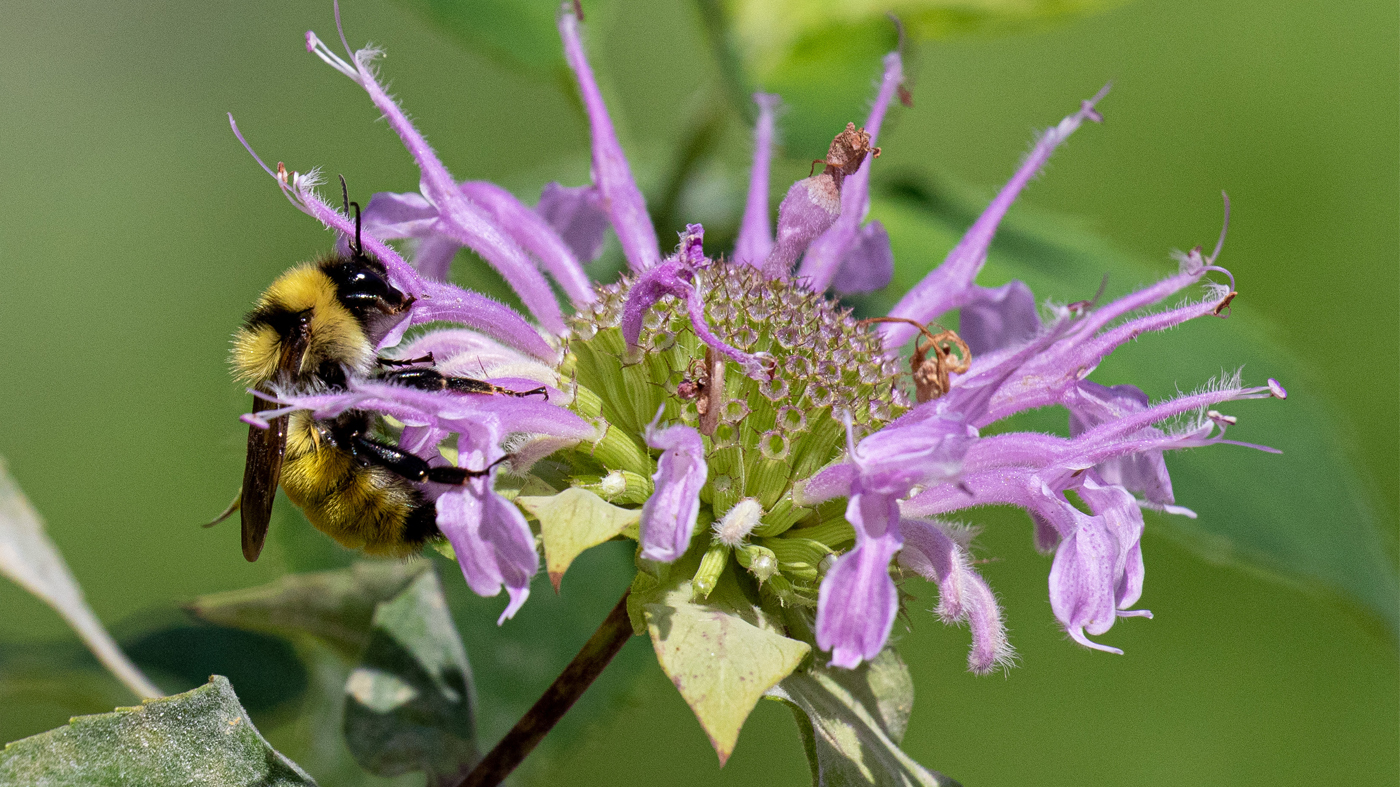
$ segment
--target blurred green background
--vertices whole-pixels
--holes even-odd
[[[152,663],[173,658],[149,632],[174,624],[174,605],[200,594],[264,583],[287,571],[337,563],[341,556],[308,557],[293,534],[276,538],[256,565],[242,561],[235,526],[199,529],[238,488],[247,397],[227,378],[227,339],[248,305],[280,270],[327,247],[329,235],[286,204],[229,133],[227,111],[266,160],[346,175],[354,195],[416,189],[417,170],[360,90],[303,51],[304,30],[334,38],[329,2],[206,4],[7,1],[0,75],[0,269],[5,290],[2,406],[10,413],[0,452],[42,515],[98,614]],[[1166,252],[1215,239],[1223,187],[1235,205],[1224,258],[1241,285],[1235,313],[1294,351],[1307,373],[1285,381],[1294,399],[1322,403],[1341,453],[1353,463],[1359,508],[1372,510],[1393,563],[1400,489],[1400,307],[1400,15],[1394,2],[1139,2],[1050,26],[962,35],[919,46],[910,71],[914,102],[885,128],[880,170],[992,190],[1010,174],[1032,137],[1112,79],[1103,126],[1081,129],[1014,210],[1066,214],[1128,253],[1157,263],[1143,281],[1170,270]],[[987,513],[983,570],[1003,600],[1020,667],[983,679],[965,673],[966,634],[927,617],[934,591],[921,587],[901,649],[917,680],[918,700],[905,746],[915,758],[968,784],[1395,784],[1400,774],[1400,683],[1394,634],[1353,604],[1234,567],[1204,562],[1148,525],[1146,606],[1158,617],[1114,628],[1121,659],[1069,645],[1052,620],[1044,586],[1050,561],[1034,554],[1023,514]],[[531,202],[546,181],[585,182],[588,136],[571,89],[548,69],[525,72],[452,36],[414,5],[355,0],[344,8],[350,40],[385,46],[384,75],[456,176],[497,180]],[[805,784],[807,771],[788,711],[763,702],[722,772],[698,726],[639,640],[632,641],[608,703],[600,699],[540,771],[572,783]],[[624,142],[655,208],[677,154],[723,90],[696,3],[586,4],[590,52]],[[89,669],[57,616],[10,584],[0,582],[0,740],[12,740],[130,700]],[[878,57],[846,85],[796,87],[783,128],[788,157],[775,166],[774,194],[803,173],[832,130],[799,125],[811,117],[863,118]],[[732,226],[744,182],[749,133],[733,111],[717,120],[714,154],[678,199],[676,217]],[[623,557],[607,554],[571,588],[593,617],[558,629],[558,656],[510,686],[480,685],[487,717],[493,692],[534,697],[624,587]],[[545,626],[561,608],[541,578],[535,600],[500,632],[487,627],[503,600],[469,602],[468,651],[480,662],[507,660],[513,627]],[[293,717],[268,679],[267,713],[255,716],[274,740]],[[256,671],[235,684],[247,701],[262,685]],[[1316,457],[1288,453],[1270,460],[1304,468]],[[1204,357],[1205,376],[1237,359]],[[1036,292],[1065,302],[1084,295]]]

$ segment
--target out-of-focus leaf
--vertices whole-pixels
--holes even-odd
[[[811,766],[814,787],[873,785],[881,787],[954,787],[958,782],[924,768],[899,748],[913,704],[913,684],[906,666],[891,647],[854,670],[820,667],[792,674],[768,692],[768,697],[784,701],[793,712]]]
[[[790,113],[784,122],[786,145],[793,156],[812,149],[819,158],[833,134],[848,121],[861,122],[872,94],[872,78],[878,78],[882,56],[899,45],[897,31],[887,14],[898,16],[912,42],[943,39],[959,35],[1022,31],[1119,5],[1124,0],[895,0],[888,2],[837,0],[724,0],[720,4],[729,26],[729,41],[754,87],[781,95]]]
[[[130,700],[130,692],[108,672],[88,663],[87,650],[75,642],[61,645],[7,645],[0,650],[0,741],[13,741],[62,725],[75,715],[105,712]]]
[[[284,638],[191,620],[178,609],[148,611],[134,620],[145,624],[136,630],[130,618],[115,632],[125,652],[144,670],[173,692],[185,691],[204,684],[212,673],[225,676],[235,688],[246,711],[262,719],[264,713],[287,711],[308,688],[307,672],[293,646]],[[149,625],[164,620],[170,621],[162,625]]]
[[[639,522],[641,510],[620,508],[612,505],[588,490],[572,488],[548,497],[530,496],[517,497],[515,501],[531,516],[540,522],[548,572],[551,582],[558,592],[563,574],[575,558],[585,550],[611,539]]]
[[[1133,383],[1157,400],[1201,385],[1224,371],[1244,367],[1246,382],[1257,385],[1274,376],[1289,389],[1289,400],[1233,403],[1226,410],[1240,418],[1230,437],[1282,449],[1282,456],[1225,446],[1168,455],[1177,502],[1196,511],[1200,518],[1149,515],[1149,527],[1164,532],[1213,562],[1235,562],[1310,586],[1343,591],[1396,631],[1400,626],[1396,570],[1380,536],[1372,507],[1338,441],[1328,403],[1318,394],[1305,361],[1271,337],[1271,326],[1248,307],[1250,281],[1240,280],[1230,319],[1198,319],[1166,334],[1145,336],[1117,350],[1091,377],[1105,385]],[[1093,297],[1106,273],[1110,278],[1105,300],[1175,271],[1174,263],[1144,264],[1066,218],[1049,216],[1020,205],[1012,210],[992,245],[980,283],[993,286],[1017,277],[1027,282],[1038,298],[1069,302]],[[986,203],[955,187],[906,182],[886,191],[872,206],[871,217],[885,222],[896,255],[896,274],[889,293],[903,293],[941,260]],[[890,294],[856,300],[860,312],[882,315],[897,296]],[[1212,245],[1219,228],[1203,226],[1197,237],[1183,238],[1181,246]],[[1228,268],[1231,246],[1228,240],[1219,263]]]
[[[675,685],[707,733],[722,765],[732,753],[743,724],[764,693],[793,671],[810,653],[810,645],[784,636],[779,626],[743,594],[729,567],[707,599],[694,602],[691,579],[698,563],[695,549],[671,568],[665,581],[640,595],[632,606],[643,614],[660,666]]]
[[[380,776],[395,776],[412,771],[426,771],[430,784],[456,784],[479,758],[475,735],[474,689],[466,652],[450,615],[435,570],[423,571],[395,597],[378,605],[374,614],[372,634],[359,663],[346,682],[345,739],[360,766]]]
[[[313,636],[333,647],[346,658],[356,659],[368,641],[376,607],[380,602],[394,597],[431,565],[426,560],[413,563],[361,561],[346,569],[285,576],[263,586],[202,596],[188,606],[189,611],[202,619],[221,625],[290,637]]]
[[[147,679],[123,653],[88,605],[78,584],[56,547],[45,533],[43,523],[0,459],[0,572],[48,604],[65,619],[99,660],[139,698],[161,697],[163,693]]]
[[[316,784],[303,770],[273,749],[256,730],[226,679],[214,675],[208,684],[183,694],[146,701],[143,705],[106,714],[75,718],[66,726],[7,745],[0,755],[0,785],[141,785],[151,787],[198,784],[268,787]]]
[[[635,543],[617,541],[602,544],[580,555],[569,568],[569,583],[559,595],[551,592],[543,574],[535,578],[530,599],[513,618],[498,626],[495,622],[506,602],[503,597],[483,598],[472,593],[460,578],[460,569],[455,562],[440,562],[444,586],[457,627],[470,647],[471,664],[478,688],[477,730],[484,748],[493,745],[532,705],[569,662],[608,614],[634,572]],[[515,778],[523,785],[545,778],[551,765],[582,740],[598,719],[623,711],[639,675],[652,668],[654,657],[642,638],[633,638],[517,770]]]
[[[556,24],[560,3],[552,0],[531,0],[527,3],[516,0],[399,0],[401,4],[473,49],[479,51],[512,68],[538,74],[546,74],[564,67],[562,47]],[[603,11],[607,3],[602,0],[585,0],[583,6],[587,19]]]

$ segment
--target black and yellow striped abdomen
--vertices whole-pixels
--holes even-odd
[[[438,535],[435,522],[435,509],[409,481],[382,467],[360,465],[348,452],[329,441],[306,412],[291,415],[280,482],[289,499],[302,510],[312,524],[344,546],[370,555],[403,557],[416,554],[426,541]]]

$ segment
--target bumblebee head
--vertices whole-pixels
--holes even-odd
[[[366,375],[373,369],[376,343],[403,318],[413,299],[389,283],[386,270],[379,261],[355,248],[351,254],[332,254],[316,262],[301,265],[283,274],[268,288],[235,336],[231,361],[238,379],[257,386],[285,375],[301,385],[316,380],[327,384],[344,377],[341,367]]]

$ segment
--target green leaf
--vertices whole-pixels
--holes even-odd
[[[401,4],[474,50],[482,52],[504,65],[529,72],[544,74],[563,68],[562,46],[556,24],[560,3],[549,0],[532,0],[526,3],[515,0],[399,0]],[[590,0],[583,5],[590,18],[598,14],[606,4],[597,0]]]
[[[8,472],[4,461],[0,458],[0,572],[45,602],[64,618],[103,665],[139,698],[159,697],[163,694],[122,652],[85,600],[81,589],[55,545],[47,536],[41,519]]]
[[[694,602],[691,580],[699,557],[693,553],[671,567],[667,580],[637,599],[648,629],[659,664],[674,683],[708,735],[722,766],[732,752],[743,724],[763,694],[790,673],[810,654],[810,645],[784,636],[779,626],[746,597],[729,568],[705,602]]]
[[[431,570],[422,572],[395,597],[378,605],[373,616],[373,631],[360,661],[346,683],[345,737],[356,761],[369,772],[388,777],[419,770],[427,772],[430,784],[456,784],[480,758],[476,742],[474,690],[470,666],[459,634],[451,618],[436,572]]]
[[[356,659],[368,642],[377,604],[396,596],[432,564],[428,562],[361,561],[346,569],[285,576],[263,586],[202,596],[188,606],[189,611],[202,619],[221,625],[290,637],[313,636],[336,649],[345,658]]]
[[[301,768],[271,748],[249,720],[226,678],[214,675],[208,684],[183,694],[147,701],[143,705],[106,714],[74,718],[67,726],[11,743],[0,754],[0,785],[138,785],[154,787],[196,784],[269,787],[316,784]]]
[[[515,502],[540,523],[549,577],[557,593],[563,575],[574,559],[585,550],[612,539],[640,521],[640,510],[616,507],[586,489],[572,488],[548,497],[532,496],[517,497]]]
[[[1166,334],[1147,335],[1119,349],[1090,376],[1102,384],[1133,383],[1157,400],[1200,385],[1223,370],[1243,369],[1251,385],[1275,376],[1291,391],[1289,400],[1233,403],[1225,411],[1240,418],[1230,437],[1280,448],[1282,456],[1229,446],[1172,454],[1167,459],[1178,503],[1196,511],[1200,518],[1149,514],[1148,527],[1172,537],[1213,562],[1231,562],[1312,588],[1347,594],[1396,631],[1400,626],[1396,570],[1380,536],[1371,503],[1355,482],[1356,474],[1338,442],[1330,407],[1314,386],[1306,361],[1274,339],[1271,325],[1249,307],[1249,281],[1241,281],[1230,319],[1198,319]],[[1145,264],[1063,217],[1045,215],[1026,206],[1017,206],[1003,223],[990,250],[980,282],[993,286],[1017,277],[1027,282],[1038,298],[1070,302],[1092,297],[1107,273],[1109,299],[1175,271],[1173,263]],[[873,203],[871,217],[885,223],[895,252],[896,270],[890,293],[906,292],[950,249],[986,203],[953,186],[901,182]],[[1014,419],[1012,426],[1066,432],[1063,411],[1048,411]],[[893,294],[858,300],[858,311],[883,315],[894,299]],[[1214,242],[1217,229],[1207,226],[1198,238],[1183,238],[1183,247]],[[1229,267],[1229,242],[1219,264]]]
[[[818,667],[790,675],[768,693],[768,697],[785,702],[793,712],[811,767],[814,787],[838,787],[845,785],[952,787],[958,782],[922,767],[899,748],[912,709],[913,686],[909,671],[892,647],[884,649],[875,659],[852,670]]]
[[[824,154],[833,134],[848,121],[862,122],[872,95],[871,80],[879,76],[882,56],[899,46],[897,29],[887,14],[897,15],[912,41],[940,40],[967,34],[983,35],[1028,30],[1119,5],[1123,0],[899,0],[889,3],[854,3],[842,0],[724,0],[723,17],[728,24],[727,47],[735,52],[753,85],[782,96],[790,114],[784,120],[786,145],[792,156]]]

